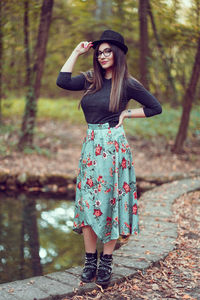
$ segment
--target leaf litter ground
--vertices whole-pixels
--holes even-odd
[[[87,293],[84,295],[76,295],[70,298],[64,298],[65,300],[70,299],[74,300],[105,299],[114,299],[118,300],[127,299],[154,299],[186,299],[195,300],[199,299],[200,291],[200,268],[199,270],[200,230],[200,191],[196,191],[188,194],[185,194],[176,200],[173,205],[173,220],[178,224],[178,237],[176,241],[176,249],[170,252],[164,260],[144,272],[139,271],[134,278],[127,280],[120,284],[117,284],[104,290],[98,287],[92,291]]]

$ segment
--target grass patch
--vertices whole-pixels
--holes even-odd
[[[136,137],[147,138],[154,138],[158,136],[166,138],[167,140],[174,139],[177,133],[182,111],[181,107],[175,109],[170,107],[169,105],[162,105],[163,111],[161,115],[157,115],[153,117],[147,118],[124,119],[124,127],[127,133],[131,135]],[[38,102],[38,112],[37,119],[50,119],[63,121],[66,120],[70,123],[77,124],[81,124],[85,123],[85,119],[82,110],[77,108],[79,100],[71,98],[49,99],[44,98],[40,98]],[[12,98],[3,101],[3,118],[11,118],[17,117],[21,120],[23,115],[24,107],[25,102],[23,98],[16,99]],[[188,137],[196,136],[200,129],[200,125],[199,121],[200,117],[200,112],[199,107],[194,107],[191,113],[188,133]],[[135,102],[131,100],[129,107],[136,107]]]
[[[168,105],[162,105],[163,110],[162,114],[147,118],[125,119],[124,126],[126,130],[130,135],[148,138],[164,137],[166,140],[175,139],[178,129],[181,117],[182,111],[181,107],[177,109],[172,108]],[[190,121],[188,131],[188,137],[190,138],[198,134],[198,128],[200,128],[200,121],[199,123],[200,115],[200,111],[198,107],[191,112]]]
[[[84,123],[85,119],[83,115],[82,110],[78,110],[78,106],[79,100],[71,98],[48,99],[44,98],[40,98],[38,102],[38,107],[37,118],[40,119],[66,120],[72,123],[77,124]],[[22,118],[23,116],[25,104],[25,99],[21,98],[13,99],[9,99],[3,100],[3,106],[2,110],[3,117],[7,117],[11,118],[16,116]]]

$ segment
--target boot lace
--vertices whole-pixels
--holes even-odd
[[[111,265],[112,263],[112,259],[108,259],[104,260],[105,259],[101,258],[100,263],[98,269],[98,275],[100,275],[100,276],[105,274],[106,273],[111,273],[112,269]]]
[[[85,263],[84,270],[89,269],[96,269],[97,267],[97,259],[93,257],[87,257],[86,255],[85,259]]]

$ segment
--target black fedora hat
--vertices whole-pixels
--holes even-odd
[[[105,42],[111,43],[117,46],[124,51],[125,55],[127,53],[128,49],[129,48],[125,45],[123,36],[119,33],[112,30],[105,30],[102,34],[99,40],[92,42],[93,46],[91,46],[95,49],[96,48],[98,44]]]

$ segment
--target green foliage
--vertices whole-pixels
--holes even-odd
[[[23,151],[26,154],[36,154],[43,155],[49,157],[51,156],[51,154],[49,150],[50,149],[45,149],[44,147],[42,148],[38,146],[34,145],[34,146],[30,148],[31,147],[25,147]]]
[[[13,124],[0,124],[0,155],[3,156],[9,155],[11,154],[13,149],[15,148],[16,144],[16,140],[11,139],[12,136],[14,135],[18,135],[18,128]]]
[[[5,145],[2,143],[0,143],[0,154],[1,156],[5,156],[7,153],[7,149],[6,145]]]
[[[57,97],[63,95],[63,91],[57,88],[55,83],[59,71],[76,45],[83,40],[93,40],[97,39],[103,30],[109,28],[120,31],[124,36],[129,48],[127,59],[130,73],[139,79],[139,31],[138,8],[138,1],[126,0],[103,0],[99,1],[93,0],[87,0],[83,1],[79,0],[62,0],[55,1],[45,63],[45,68],[41,92],[41,96],[46,97]],[[159,36],[163,45],[167,57],[170,64],[171,72],[174,78],[178,93],[179,105],[190,77],[196,49],[197,37],[199,29],[199,1],[195,0],[190,0],[187,5],[181,0],[172,1],[156,0],[150,0]],[[24,11],[23,2],[12,0],[6,2],[3,14],[4,15],[3,22],[4,47],[3,62],[3,89],[5,97],[9,97],[12,92],[16,95],[21,95],[25,94],[24,82],[25,78],[24,38],[23,27],[23,15]],[[163,61],[157,47],[149,19],[149,40],[150,56],[149,60],[150,74],[150,88],[153,93],[159,93],[165,103],[172,96],[169,91],[169,87],[163,65]],[[34,53],[37,37],[37,32],[40,16],[41,2],[30,0],[29,5],[30,31],[31,65],[34,61]],[[84,71],[92,67],[92,56],[93,50],[83,56],[79,57],[74,70],[74,75],[80,71]],[[97,6],[99,2],[103,3],[101,7]]]
[[[163,109],[162,113],[163,114],[148,118],[125,119],[124,126],[128,133],[132,136],[139,137],[143,137],[148,139],[155,138],[158,136],[163,137],[168,141],[175,138],[177,131],[178,126],[180,122],[181,114],[182,113],[181,109],[174,109],[167,105],[163,105]],[[194,107],[194,108],[191,114],[191,121],[189,126],[188,135],[191,138],[195,133],[199,125],[199,117],[200,111],[198,107]]]
[[[121,32],[124,36],[129,49],[127,56],[129,71],[134,77],[139,78],[139,34],[138,1],[126,0],[103,0],[99,1],[93,0],[61,0],[54,3],[52,22],[50,29],[45,66],[37,112],[38,118],[46,118],[69,121],[77,124],[85,121],[82,111],[77,110],[78,101],[73,97],[81,98],[70,91],[66,94],[68,99],[64,99],[65,91],[56,87],[56,78],[62,66],[78,43],[85,40],[92,41],[98,39],[103,30],[110,28]],[[175,84],[178,96],[177,107],[181,106],[181,102],[190,78],[197,46],[197,36],[199,32],[199,0],[190,0],[187,4],[180,0],[150,0],[151,5],[159,37],[165,52]],[[16,116],[21,122],[25,106],[24,95],[26,94],[25,79],[26,70],[24,42],[23,21],[24,6],[22,2],[14,0],[4,1],[3,16],[3,91],[5,100],[3,104],[3,117]],[[156,42],[149,17],[148,22],[150,55],[149,60],[150,91],[163,103],[173,103],[173,95],[168,82],[162,58]],[[148,119],[138,119],[133,122],[127,120],[127,130],[143,136],[145,127],[145,137],[152,137],[158,134],[167,138],[174,138],[176,133],[180,116],[180,108],[175,111],[167,108],[170,114],[164,114]],[[37,42],[38,27],[40,18],[41,2],[29,0],[29,11],[30,25],[29,29],[31,66],[33,68],[36,40]],[[75,66],[73,73],[75,75],[92,67],[92,59],[93,49],[88,53],[79,57]],[[189,135],[193,134],[193,116],[191,122]],[[17,101],[10,101],[11,95],[15,97]],[[200,99],[197,91],[196,104]],[[200,91],[200,81],[196,90]],[[45,98],[56,99],[51,101]],[[4,153],[6,148],[1,148]],[[30,103],[27,98],[27,106]],[[37,107],[29,108],[35,110]]]

